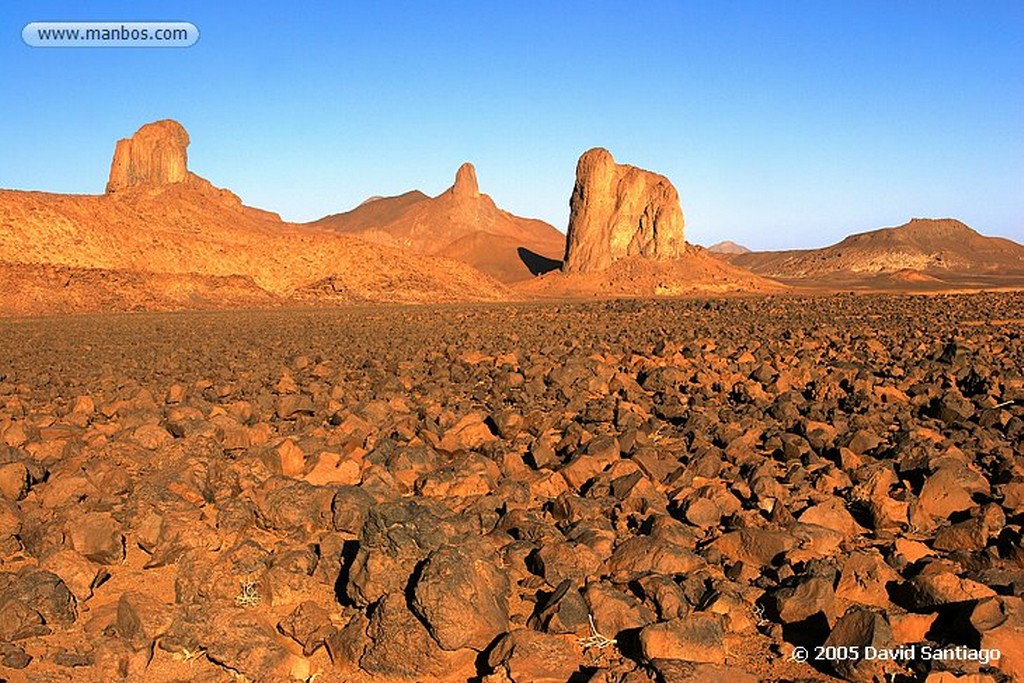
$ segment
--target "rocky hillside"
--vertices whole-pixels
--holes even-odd
[[[556,271],[530,281],[516,284],[516,290],[524,294],[545,298],[652,297],[695,296],[734,293],[773,293],[786,291],[787,287],[779,282],[750,272],[711,254],[702,247],[686,244],[682,253],[674,259],[656,260],[635,256],[623,258],[610,268],[593,272],[570,274]]]

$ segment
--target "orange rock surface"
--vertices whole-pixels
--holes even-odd
[[[188,134],[181,124],[172,120],[162,120],[144,125],[130,138],[119,140],[116,146],[106,190],[111,193],[142,185],[161,185],[185,182],[189,174],[187,167],[187,147],[190,141]]]
[[[602,148],[594,148],[582,154],[577,165],[576,182],[570,202],[571,211],[567,236],[564,270],[568,273],[584,273],[604,270],[623,258],[634,256],[660,260],[675,258],[684,253],[684,220],[677,191],[668,179],[655,173],[627,165],[616,164],[610,152]]]

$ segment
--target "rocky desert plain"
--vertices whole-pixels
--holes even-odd
[[[287,223],[188,171],[186,129],[165,119],[117,143],[105,194],[95,197],[0,189],[0,681],[55,681],[452,681],[481,683],[835,681],[1004,683],[1024,676],[1024,246],[980,234],[955,219],[916,219],[814,250],[754,252],[729,242],[709,250],[686,243],[680,196],[670,180],[593,149],[580,156],[567,231],[499,209],[465,163],[447,192],[380,197],[308,224]]]

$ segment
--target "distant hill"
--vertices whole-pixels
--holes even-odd
[[[369,241],[418,253],[447,257],[466,263],[503,282],[509,283],[528,279],[539,273],[558,267],[565,250],[565,235],[543,221],[519,217],[498,208],[489,196],[479,192],[474,166],[466,163],[458,171],[453,186],[433,199],[416,190],[392,197],[372,198],[350,211],[325,217],[306,225],[316,228],[354,235]]]
[[[708,249],[709,252],[721,254],[743,254],[752,252],[749,248],[729,240],[725,240],[711,245]]]
[[[762,275],[786,279],[815,278],[836,274],[867,276],[901,272],[901,280],[911,271],[926,273],[943,280],[956,275],[979,276],[1024,275],[1024,246],[1007,239],[984,236],[958,220],[916,218],[903,225],[851,235],[837,244],[818,249],[754,252],[726,256],[731,262]]]

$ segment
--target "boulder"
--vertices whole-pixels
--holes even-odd
[[[971,624],[980,637],[980,648],[990,650],[999,650],[1001,656],[993,664],[1013,680],[1024,680],[1024,599],[1006,596],[989,598],[982,601],[975,607],[970,616]]]
[[[531,621],[531,626],[537,627],[549,633],[586,635],[589,631],[589,608],[582,596],[571,580],[565,579],[555,590],[551,595],[546,598],[535,619]]]
[[[812,576],[796,585],[780,589],[771,596],[775,612],[778,616],[778,620],[785,624],[799,623],[809,619],[818,614],[823,614],[827,620],[831,621],[837,616],[836,597],[832,580],[822,577]]]
[[[656,618],[652,610],[631,595],[607,583],[592,582],[588,585],[583,594],[598,633],[610,638],[622,638],[627,631],[638,630],[654,622]]]
[[[704,560],[692,550],[655,535],[633,537],[625,541],[617,547],[607,564],[609,574],[617,580],[628,581],[649,573],[653,573],[669,575],[686,574],[704,566]]]
[[[151,595],[130,591],[122,594],[117,605],[116,618],[110,632],[115,633],[135,650],[140,650],[151,645],[155,639],[167,632],[173,621],[173,611]]]
[[[640,633],[640,643],[645,658],[649,661],[667,659],[720,664],[725,662],[725,651],[723,643],[723,629],[719,615],[697,613],[685,618],[679,618],[645,627]]]
[[[233,670],[250,679],[257,680],[279,680],[291,670],[292,657],[271,624],[259,614],[237,607],[214,609],[207,607],[195,622],[179,621],[171,630],[171,637],[195,638],[205,649],[210,660],[218,662],[226,669]]]
[[[303,655],[308,657],[327,641],[334,633],[334,629],[327,611],[313,601],[304,601],[295,608],[292,613],[278,623],[277,629],[280,633],[289,637],[302,647]]]
[[[797,542],[792,536],[784,532],[752,528],[746,528],[724,534],[712,543],[713,547],[732,561],[737,561],[760,567],[767,565],[778,555],[789,550],[795,546]]]
[[[845,537],[857,536],[865,531],[862,527],[858,524],[840,499],[834,497],[822,503],[809,507],[798,517],[799,521],[806,524],[815,524],[839,532]]]
[[[438,450],[450,453],[460,450],[477,448],[488,442],[495,441],[498,437],[494,435],[485,421],[485,417],[482,413],[474,412],[465,416],[445,433],[438,446]]]
[[[533,556],[538,571],[551,586],[556,586],[566,579],[581,580],[597,572],[600,566],[600,560],[591,549],[584,545],[558,541],[554,541],[543,545]]]
[[[360,545],[351,567],[346,588],[347,595],[359,606],[367,606],[388,594],[402,595],[417,565],[433,551],[441,547],[448,540],[436,508],[410,501],[379,504],[369,510],[360,533]]]
[[[110,514],[97,512],[84,515],[69,525],[67,534],[75,550],[89,560],[101,564],[111,565],[119,563],[125,556],[124,538],[119,524]]]
[[[840,577],[835,590],[836,596],[846,601],[888,609],[890,605],[887,589],[888,585],[899,580],[897,572],[888,565],[877,550],[864,550],[854,552],[847,556],[843,564]]]
[[[481,651],[508,628],[508,596],[510,589],[508,577],[496,564],[495,558],[458,546],[446,546],[430,554],[421,569],[415,586],[412,607],[423,620],[431,634],[444,650],[453,650],[468,647]]]
[[[865,681],[884,680],[883,662],[862,655],[869,647],[884,650],[894,645],[894,638],[888,622],[882,613],[855,606],[840,619],[824,643],[825,648],[851,648],[850,652],[857,652],[858,656],[839,658],[828,660],[836,674],[849,681]]]
[[[562,683],[571,679],[581,663],[577,648],[564,638],[528,630],[514,630],[502,637],[491,650],[488,657],[488,664],[493,668],[504,672],[508,679],[516,683]]]
[[[27,566],[16,573],[0,573],[0,614],[4,615],[0,622],[0,641],[12,641],[37,635],[51,634],[53,627],[65,628],[73,624],[77,618],[75,598],[57,574]]]
[[[0,465],[0,497],[5,498],[11,501],[17,501],[23,498],[27,494],[29,480],[28,471],[25,465],[19,462],[16,462]]]
[[[681,660],[667,659],[659,659],[651,663],[658,676],[657,680],[666,683],[757,683],[760,679],[753,674],[747,672],[740,668],[716,664],[704,663],[697,664]]]
[[[445,653],[430,636],[418,618],[406,608],[404,596],[399,595],[387,595],[377,606],[370,617],[367,631],[370,642],[360,661],[360,666],[368,672],[388,680],[413,679],[428,676],[438,677],[454,673],[453,670],[472,663],[473,657],[470,649],[457,654],[468,656],[455,657],[456,653]]]
[[[911,605],[918,610],[927,610],[955,603],[964,603],[996,596],[993,589],[981,583],[955,574],[947,569],[942,563],[935,562],[929,565],[909,582]]]

